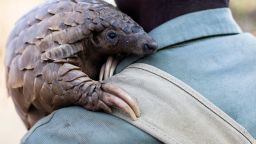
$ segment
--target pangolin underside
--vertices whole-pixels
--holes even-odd
[[[110,4],[99,0],[52,0],[44,3],[31,11],[20,19],[17,23],[9,38],[7,45],[5,61],[8,93],[12,97],[18,113],[28,128],[41,118],[59,108],[71,105],[79,105],[89,110],[103,110],[111,113],[110,107],[114,106],[128,113],[133,118],[139,117],[139,110],[137,104],[124,91],[113,85],[96,81],[99,74],[100,68],[108,56],[120,54],[125,55],[131,54],[142,55],[153,53],[156,48],[155,42],[146,34],[142,28],[126,15],[120,12]]]

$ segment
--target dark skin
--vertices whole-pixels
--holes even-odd
[[[193,12],[210,9],[229,7],[229,0],[115,0],[116,3],[118,8],[123,12],[129,15],[130,16],[138,23],[148,32],[167,21],[175,18],[179,16]]]

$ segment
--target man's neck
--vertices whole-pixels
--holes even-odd
[[[137,22],[148,32],[163,23],[179,16],[193,12],[210,9],[228,7],[229,1],[230,0],[128,0],[131,2],[127,2],[127,0],[116,0],[117,6],[118,6],[120,10],[129,15]]]

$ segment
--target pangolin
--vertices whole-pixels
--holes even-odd
[[[6,80],[8,93],[12,98],[15,104],[16,110],[28,129],[41,118],[62,107],[73,105],[78,105],[93,111],[103,110],[107,112],[111,112],[111,108],[115,107],[127,113],[134,119],[139,116],[139,109],[137,103],[123,90],[109,83],[105,83],[97,80],[101,66],[106,61],[107,57],[117,55],[128,55],[132,54],[141,56],[153,53],[156,49],[156,43],[141,27],[128,16],[120,12],[113,6],[101,0],[53,0],[45,2],[34,9],[21,18],[17,23],[9,38],[7,45],[5,61],[6,71]]]

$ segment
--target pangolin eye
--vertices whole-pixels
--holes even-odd
[[[111,32],[106,35],[111,39],[113,39],[117,37],[117,34],[113,32]]]

